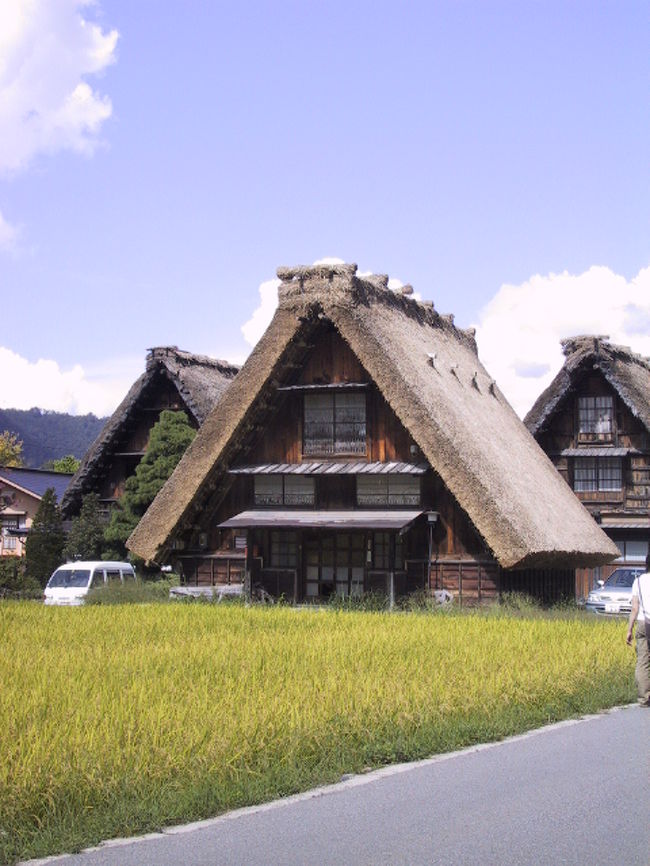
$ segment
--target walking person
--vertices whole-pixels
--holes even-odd
[[[650,552],[646,559],[646,572],[635,579],[632,591],[632,603],[626,640],[628,644],[632,645],[633,628],[636,622],[636,651],[637,655],[635,677],[638,693],[638,701],[641,706],[650,707]]]

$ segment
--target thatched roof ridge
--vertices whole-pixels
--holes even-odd
[[[536,435],[543,430],[562,400],[572,392],[586,373],[595,369],[599,370],[635,416],[650,430],[650,359],[633,352],[629,347],[610,343],[607,336],[600,335],[580,335],[560,341],[567,360],[548,388],[538,398],[523,421],[532,434]]]
[[[220,485],[246,430],[260,422],[262,408],[275,398],[274,386],[282,382],[294,353],[322,317],[330,321],[354,352],[427,459],[469,517],[504,568],[601,563],[613,558],[618,552],[590,517],[522,424],[479,361],[473,333],[455,327],[451,317],[441,316],[430,306],[383,287],[382,282],[356,276],[355,266],[280,269],[279,306],[272,322],[220,404],[218,420],[212,413],[175,471],[128,541],[130,549],[146,559],[165,558],[175,533],[196,524],[209,492]]]
[[[164,374],[175,386],[198,426],[202,423],[224,393],[239,370],[237,366],[226,361],[190,353],[171,345],[148,349],[145,372],[137,379],[113,414],[107,421],[85,455],[62,500],[62,510],[65,515],[78,505],[83,495],[93,488],[93,481],[121,434],[131,414],[147,388],[157,375]]]

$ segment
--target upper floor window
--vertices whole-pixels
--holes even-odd
[[[361,506],[384,505],[419,505],[421,497],[420,492],[420,477],[402,474],[362,474],[357,476],[357,504]]]
[[[314,505],[315,499],[315,491],[314,478],[310,476],[292,475],[256,475],[254,481],[254,500],[256,505]]]
[[[366,397],[364,392],[335,392],[304,394],[304,405],[303,455],[366,455]]]
[[[19,529],[19,522],[17,518],[9,518],[5,517],[2,521],[2,547],[6,550],[17,550],[17,541],[16,537],[9,534],[8,529]]]
[[[586,457],[584,458],[575,458],[574,469],[574,491],[579,492],[590,492],[622,490],[622,458],[608,458]]]
[[[588,396],[578,397],[579,433],[595,437],[602,435],[604,439],[611,437],[614,429],[614,405],[613,396]]]

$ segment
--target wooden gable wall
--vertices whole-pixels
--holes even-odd
[[[583,396],[613,396],[615,413],[615,428],[613,440],[604,444],[594,440],[593,446],[609,445],[620,448],[629,448],[642,453],[632,454],[624,459],[623,486],[622,491],[586,492],[575,493],[586,504],[600,507],[605,504],[628,511],[647,510],[650,505],[650,458],[647,453],[650,449],[650,437],[645,427],[633,414],[601,372],[596,370],[586,374],[575,388],[569,393],[556,410],[548,426],[537,438],[540,445],[549,456],[566,482],[572,487],[571,459],[561,455],[561,451],[568,448],[576,448],[580,444],[578,434],[578,397]]]
[[[123,494],[125,482],[135,471],[147,448],[152,427],[158,420],[162,410],[185,411],[192,426],[197,429],[198,423],[187,407],[174,383],[161,372],[155,375],[143,391],[122,425],[119,434],[112,445],[94,486],[102,500],[116,500]]]
[[[367,384],[367,459],[371,461],[387,461],[418,462],[420,458],[410,450],[414,442],[374,384],[352,350],[334,329],[325,327],[314,341],[313,347],[295,380],[285,383],[292,385],[319,385],[353,383]],[[246,455],[241,455],[240,463],[302,463],[303,391],[278,391],[276,416]]]

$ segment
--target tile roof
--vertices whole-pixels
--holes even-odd
[[[57,473],[45,470],[11,467],[0,467],[0,480],[19,487],[41,499],[47,488],[53,488],[57,497],[57,501],[60,502],[72,477],[72,474]]]

